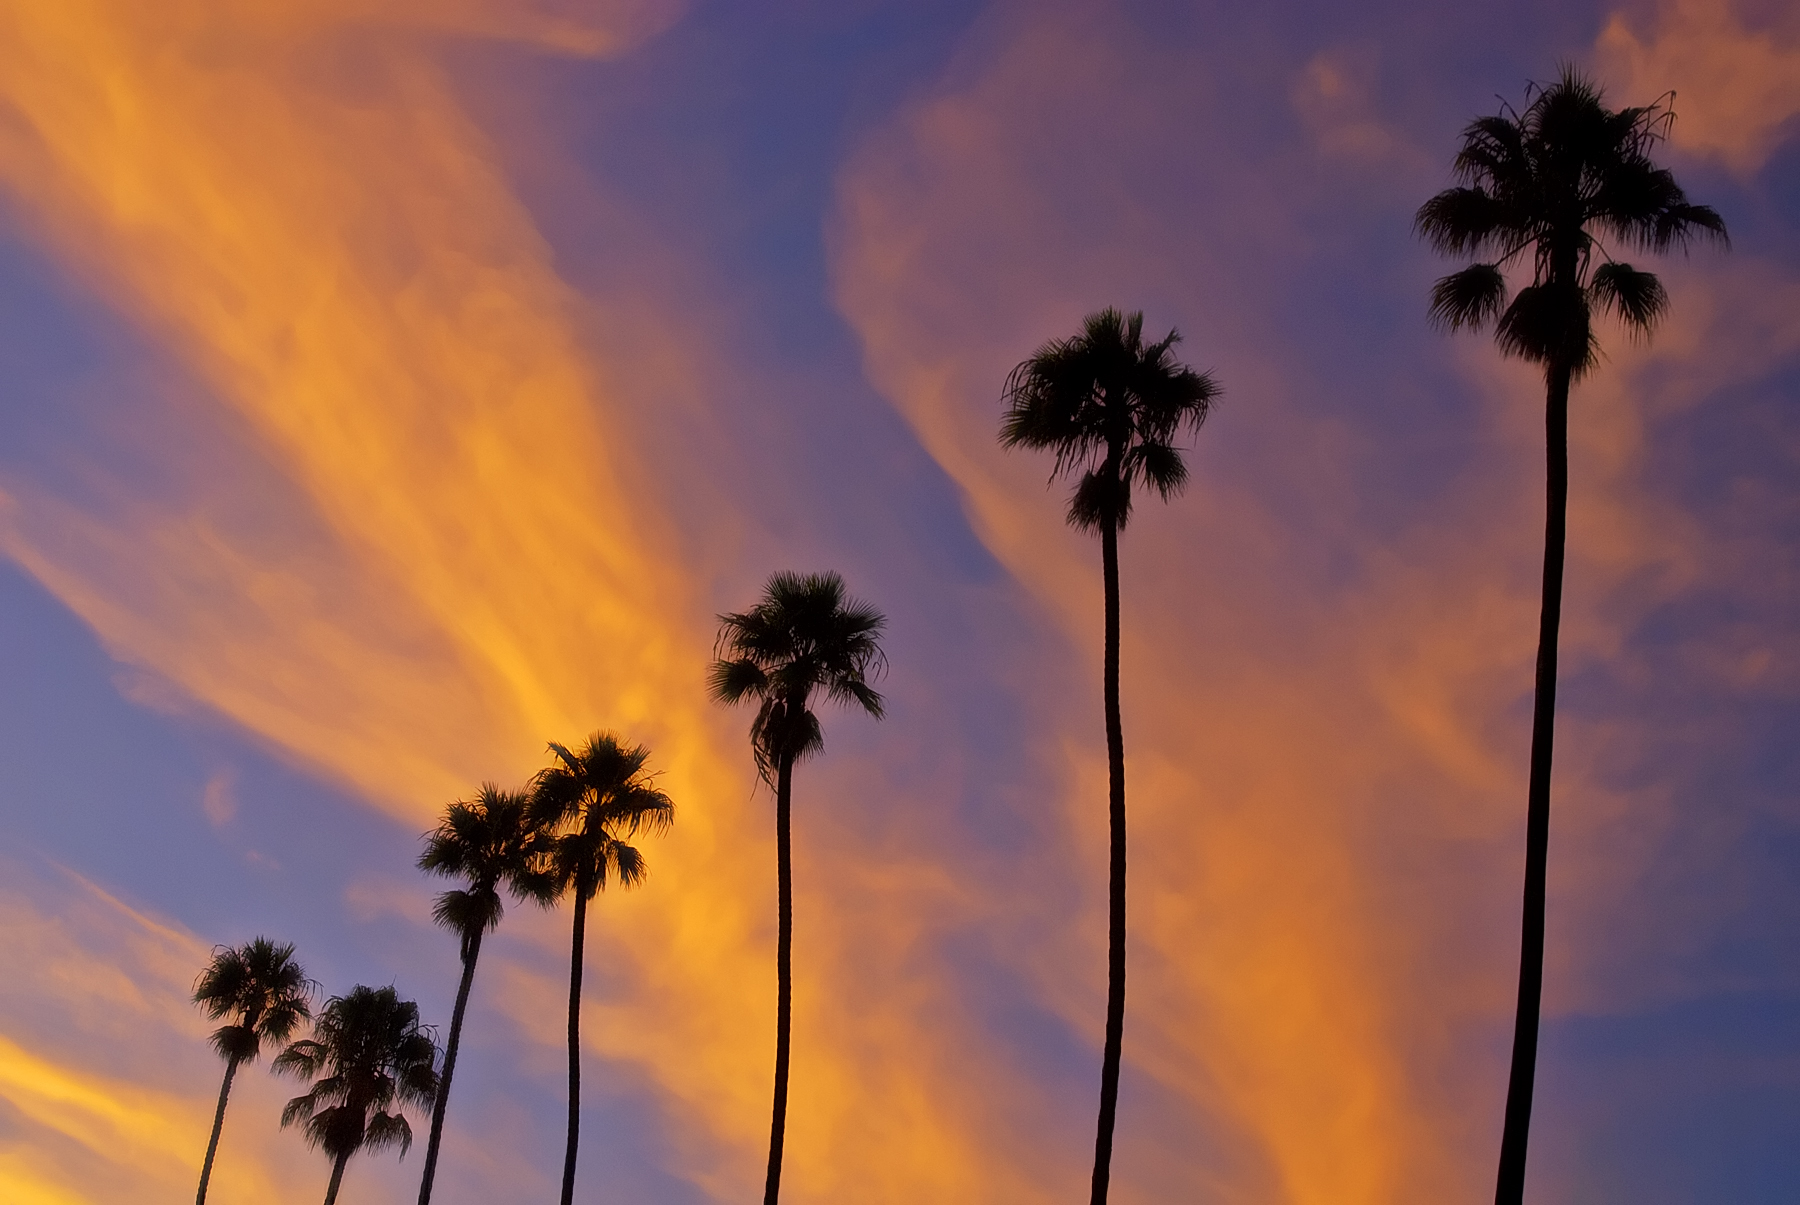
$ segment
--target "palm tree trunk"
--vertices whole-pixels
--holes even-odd
[[[210,1178],[221,1133],[231,1086],[240,1060],[234,1055],[228,1061],[221,1088],[210,1138],[198,1186],[197,1205],[205,1205]]]
[[[579,1135],[580,1055],[579,1022],[587,898],[587,882],[578,876],[575,889],[568,1028],[569,1052],[569,1084],[567,1136],[560,1205],[572,1205]]]
[[[334,1161],[333,1171],[328,1186],[323,1205],[335,1205],[349,1153],[347,1152],[337,1156]]]
[[[1110,847],[1109,897],[1108,992],[1100,1104],[1092,1179],[1091,1205],[1105,1205],[1108,1193],[1122,1054],[1126,960],[1126,822],[1123,742],[1119,695],[1120,611],[1116,522],[1110,518],[1101,527],[1105,600],[1104,702],[1108,752]]]
[[[1563,582],[1568,486],[1567,418],[1571,376],[1569,367],[1556,364],[1547,375],[1547,503],[1540,622],[1529,773],[1526,862],[1519,983],[1513,1047],[1496,1196],[1496,1205],[1519,1205],[1523,1201],[1529,1125],[1533,1097],[1543,974],[1551,775],[1561,598]]]
[[[777,1205],[779,1194],[788,1095],[792,991],[792,879],[790,811],[793,756],[784,753],[778,761],[777,794],[778,893],[778,945],[777,958],[778,988],[776,1053],[770,1145],[764,1205]]]
[[[463,968],[446,1047],[443,1067],[434,1104],[430,1132],[422,1176],[418,1205],[428,1205],[431,1198],[449,1092],[459,1048],[460,1038],[483,934],[478,929],[468,936],[463,961]]]

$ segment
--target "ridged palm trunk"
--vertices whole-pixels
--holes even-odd
[[[230,1091],[240,1060],[234,1056],[228,1060],[219,1097],[209,1143],[203,1165],[197,1193],[197,1205],[205,1205],[211,1173],[220,1139]]]
[[[449,1092],[459,1048],[461,1034],[483,935],[479,929],[465,937],[462,974],[456,999],[434,1106],[418,1201],[420,1205],[428,1205],[432,1194]]]
[[[346,1165],[350,1154],[346,1152],[337,1156],[334,1161],[332,1174],[328,1186],[323,1205],[335,1205]]]
[[[792,987],[792,906],[791,801],[792,755],[785,753],[779,758],[777,770],[778,929],[777,969],[778,983],[776,1052],[770,1146],[764,1205],[776,1205],[779,1197],[789,1082]]]
[[[1563,586],[1568,488],[1568,406],[1572,372],[1566,364],[1552,365],[1547,374],[1546,442],[1547,500],[1539,642],[1537,655],[1528,794],[1527,839],[1518,1002],[1496,1195],[1496,1205],[1520,1205],[1523,1199],[1541,1005],[1545,936],[1548,837],[1561,595]]]
[[[1101,529],[1105,604],[1104,705],[1108,753],[1110,846],[1109,897],[1108,990],[1101,1091],[1091,1195],[1091,1205],[1103,1205],[1107,1201],[1122,1056],[1126,961],[1126,828],[1124,762],[1119,682],[1120,640],[1120,606],[1118,572],[1118,523],[1108,516]]]
[[[580,1058],[579,1020],[585,933],[585,920],[589,884],[584,878],[578,877],[575,886],[568,1026],[569,1060],[569,1080],[567,1138],[560,1205],[572,1205],[579,1138]]]

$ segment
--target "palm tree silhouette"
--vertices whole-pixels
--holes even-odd
[[[748,612],[723,614],[709,683],[716,700],[729,705],[753,698],[759,706],[750,731],[753,754],[762,780],[775,788],[777,809],[778,897],[778,994],[776,1057],[770,1147],[764,1199],[766,1205],[778,1202],[788,1093],[792,990],[792,878],[790,822],[793,764],[823,749],[822,728],[808,704],[816,692],[842,704],[856,704],[878,719],[883,715],[883,699],[867,682],[886,666],[878,641],[886,620],[875,608],[846,597],[843,579],[836,573],[804,575],[780,571],[769,578],[762,600]]]
[[[627,842],[640,831],[664,832],[673,821],[673,804],[645,768],[650,753],[644,745],[625,746],[611,733],[599,732],[577,751],[552,742],[548,747],[558,760],[534,779],[531,807],[532,823],[554,833],[547,854],[552,897],[572,890],[574,905],[568,1024],[569,1062],[568,1120],[561,1203],[572,1205],[579,1135],[580,1066],[579,1021],[587,903],[611,879],[628,888],[641,884],[648,870],[640,851]]]
[[[1046,343],[1012,370],[1002,392],[1007,407],[999,437],[1003,446],[1051,450],[1055,455],[1052,478],[1079,473],[1066,518],[1078,530],[1097,532],[1101,539],[1105,615],[1103,692],[1109,768],[1110,837],[1108,999],[1091,1202],[1100,1205],[1107,1200],[1121,1061],[1126,961],[1126,822],[1123,741],[1119,697],[1120,609],[1118,575],[1118,534],[1130,517],[1133,488],[1141,483],[1168,500],[1184,486],[1188,472],[1174,441],[1183,429],[1198,431],[1220,392],[1212,377],[1176,363],[1171,351],[1181,337],[1174,331],[1157,343],[1144,344],[1141,312],[1126,316],[1111,307],[1086,317],[1081,335]]]
[[[1567,419],[1571,384],[1595,366],[1599,349],[1592,325],[1593,311],[1610,312],[1638,337],[1646,337],[1667,307],[1667,294],[1656,276],[1614,259],[1609,248],[1662,252],[1704,235],[1726,242],[1725,224],[1712,208],[1690,204],[1670,172],[1655,165],[1650,152],[1666,135],[1674,114],[1665,102],[1612,111],[1594,84],[1566,66],[1555,84],[1537,90],[1522,113],[1510,108],[1468,124],[1453,167],[1462,184],[1433,196],[1416,214],[1416,230],[1440,253],[1485,258],[1436,282],[1430,314],[1443,329],[1479,328],[1493,322],[1501,352],[1543,366],[1546,381],[1547,508],[1530,760],[1521,960],[1513,1048],[1496,1197],[1501,1205],[1522,1202],[1539,1022],[1545,927],[1545,895],[1560,607],[1563,580],[1568,478]],[[1530,254],[1532,281],[1508,299],[1504,269]]]
[[[197,980],[192,999],[209,1019],[218,1020],[230,1016],[232,1021],[213,1032],[209,1040],[227,1064],[198,1187],[197,1205],[204,1205],[233,1079],[240,1064],[258,1059],[264,1041],[283,1043],[311,1017],[309,1004],[314,987],[293,957],[293,945],[277,945],[261,936],[239,947],[215,946],[214,957]]]
[[[547,904],[553,897],[553,886],[544,864],[545,834],[532,822],[528,795],[504,791],[492,784],[484,784],[473,800],[451,802],[438,826],[427,835],[418,866],[429,873],[462,878],[468,886],[439,894],[433,910],[434,920],[460,937],[462,971],[434,1104],[418,1204],[427,1205],[431,1198],[445,1114],[470,992],[484,935],[497,927],[505,910],[499,889],[504,882],[517,897]]]
[[[398,1145],[402,1156],[411,1144],[413,1133],[399,1106],[431,1107],[437,1090],[436,1046],[429,1032],[420,1025],[417,1004],[400,1000],[392,986],[374,989],[359,984],[346,996],[330,998],[314,1025],[314,1037],[293,1042],[274,1061],[273,1070],[311,1080],[310,1091],[289,1101],[281,1115],[281,1127],[300,1126],[308,1142],[333,1158],[333,1168],[323,1205],[334,1204],[348,1159],[359,1150],[375,1151]]]

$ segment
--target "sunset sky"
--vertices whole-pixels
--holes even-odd
[[[1460,128],[1574,62],[1622,106],[1676,92],[1668,165],[1730,224],[1733,247],[1658,260],[1673,311],[1648,346],[1606,326],[1601,369],[1577,387],[1543,1042],[1528,1199],[1550,1203],[1792,1202],[1800,1155],[1800,9],[1780,0],[1182,3],[1171,0],[0,0],[0,1203],[171,1205],[191,1199],[222,1071],[188,993],[215,943],[284,939],[327,993],[390,983],[447,1028],[459,964],[413,859],[441,806],[489,781],[519,786],[559,742],[605,728],[646,744],[679,813],[640,891],[602,895],[589,918],[581,1201],[685,1205],[752,1201],[766,1152],[774,1010],[774,809],[755,781],[747,722],[705,696],[717,613],[750,605],[772,569],[834,569],[888,617],[887,719],[827,711],[825,753],[797,775],[795,1050],[784,1199],[798,1205],[1047,1205],[1085,1197],[1105,995],[1105,772],[1098,543],[1067,529],[1045,458],[996,446],[1001,384],[1014,363],[1106,304],[1135,311],[1224,387],[1175,502],[1141,506],[1122,541],[1132,940],[1115,1203],[1458,1205],[1491,1199],[1511,1028],[1542,511],[1542,380],[1481,337],[1434,332],[1425,309],[1440,261],[1410,231],[1416,206],[1446,184]],[[482,952],[438,1176],[441,1205],[554,1200],[562,1162],[568,913],[515,906]],[[214,1205],[318,1201],[330,1167],[276,1119],[297,1083],[241,1072],[213,1176]],[[351,1162],[344,1202],[412,1202],[423,1146]]]

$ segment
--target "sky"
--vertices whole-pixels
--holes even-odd
[[[1534,1202],[1786,1202],[1800,1167],[1800,386],[1800,10],[1749,0],[1231,5],[1204,0],[432,0],[0,0],[0,1200],[27,1205],[182,1202],[194,1187],[222,1071],[189,993],[215,944],[288,940],[325,995],[389,983],[446,1028],[459,965],[413,860],[440,809],[489,781],[517,787],[562,743],[604,728],[647,745],[678,820],[644,846],[651,877],[589,913],[580,1200],[705,1205],[753,1196],[766,1150],[774,1004],[774,809],[749,757],[748,717],[706,699],[717,614],[751,604],[772,570],[834,570],[887,617],[886,719],[827,712],[825,752],[797,775],[795,1046],[784,1196],[792,1202],[1054,1202],[1086,1192],[1105,990],[1105,786],[1098,547],[1067,527],[1048,461],[995,443],[1007,370],[1105,305],[1137,310],[1225,391],[1191,449],[1186,493],[1139,509],[1123,537],[1123,699],[1131,832],[1129,989],[1114,1201],[1288,1205],[1476,1202],[1491,1195],[1511,1026],[1542,497],[1542,381],[1480,336],[1434,332],[1425,299],[1447,264],[1411,234],[1416,206],[1446,184],[1459,130],[1573,62],[1623,105],[1675,93],[1666,163],[1729,223],[1733,246],[1657,260],[1673,309],[1650,343],[1604,329],[1601,368],[1577,386],[1543,1036],[1528,1190]],[[437,1182],[443,1205],[552,1198],[562,1162],[568,912],[515,904],[482,952]],[[251,1067],[233,1087],[211,1199],[289,1205],[322,1195],[328,1163],[276,1120],[298,1084]],[[412,1201],[423,1151],[353,1159],[343,1201]]]

